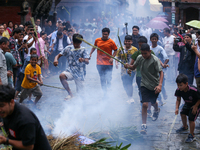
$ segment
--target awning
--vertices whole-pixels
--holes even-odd
[[[161,3],[160,4],[158,0],[149,0],[150,4],[150,9],[153,11],[162,11],[163,7]]]

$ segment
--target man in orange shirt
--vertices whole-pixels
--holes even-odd
[[[110,86],[112,77],[113,62],[113,58],[112,58],[109,56],[100,51],[97,51],[97,69],[99,73],[100,76],[101,86],[104,92],[105,95],[108,87]],[[114,57],[116,56],[117,51],[117,47],[115,43],[112,39],[109,38],[110,30],[109,28],[103,28],[102,31],[102,37],[96,39],[94,45],[100,48],[101,49]],[[95,48],[92,48],[90,54],[90,58],[95,49]],[[112,55],[112,51],[114,50],[114,52]]]

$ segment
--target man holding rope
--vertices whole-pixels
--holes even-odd
[[[98,50],[97,53],[97,69],[99,73],[100,76],[101,86],[104,92],[104,95],[106,95],[107,88],[110,87],[112,78],[113,60],[111,57]],[[114,57],[116,56],[117,52],[117,47],[115,43],[112,39],[109,38],[110,30],[109,28],[103,28],[102,31],[102,37],[96,39],[94,45],[100,48],[101,49]],[[90,55],[91,58],[92,54],[95,50],[94,46],[91,50]],[[112,55],[112,50],[114,50],[114,52]]]
[[[84,38],[83,37],[83,36],[79,34],[74,34],[73,37],[73,45],[70,45],[66,47],[55,57],[54,61],[54,65],[57,66],[58,64],[58,59],[63,56],[65,56],[67,61],[68,61],[68,68],[60,74],[59,78],[64,88],[65,88],[69,95],[64,99],[67,100],[73,97],[73,95],[70,89],[67,81],[74,80],[76,85],[77,92],[81,92],[81,89],[83,89],[84,73],[84,66],[85,64],[89,64],[89,56],[86,50],[87,49],[82,48],[81,45],[82,41],[78,40],[76,37]],[[72,49],[76,49],[77,50],[72,50]]]

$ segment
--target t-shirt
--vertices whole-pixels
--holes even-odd
[[[141,81],[141,86],[143,86],[147,88],[148,89],[153,91],[155,88],[155,87],[159,85],[159,81],[160,77],[159,76],[159,72],[163,70],[162,69],[159,59],[156,56],[151,54],[151,57],[148,59],[144,59],[142,55],[139,55],[134,63],[134,66],[140,66],[141,76],[142,76]]]
[[[75,49],[73,45],[68,45],[70,46],[66,46],[60,53],[61,55],[65,56],[67,61],[68,61],[68,68],[65,70],[68,72],[70,72],[75,79],[78,79],[83,81],[84,79],[84,72],[85,62],[79,62],[79,58],[89,58],[89,56],[85,48],[81,46],[79,50],[73,50],[72,52],[72,49]]]
[[[5,131],[10,134],[8,134],[8,138],[14,140],[22,141],[22,143],[24,146],[33,145],[35,145],[34,146],[33,150],[51,150],[51,148],[47,139],[44,131],[38,119],[35,114],[26,107],[17,103],[15,103],[14,110],[12,114],[5,118],[3,118],[3,124],[4,122]],[[14,148],[12,149],[14,150],[18,150],[20,149]]]
[[[29,56],[30,56],[30,52],[31,48],[35,48],[35,42],[33,42],[32,46],[28,48],[28,53],[26,57]],[[34,39],[33,37],[28,41],[27,42],[27,44],[31,43]],[[23,40],[27,40],[28,38],[28,35],[26,35]]]
[[[109,54],[112,55],[112,50],[117,50],[117,47],[114,41],[111,39],[105,40],[107,41],[102,40],[102,38],[97,38],[95,41],[94,45],[98,47]],[[98,50],[97,51],[97,65],[112,65],[114,64],[109,62],[109,61],[111,57]]]
[[[30,64],[29,63],[25,69],[24,76],[24,77],[23,81],[21,85],[23,88],[30,89],[35,87],[38,83],[34,82],[31,81],[27,79],[27,75],[30,75],[30,77],[36,79],[36,80],[38,79],[38,75],[42,74],[41,73],[41,69],[40,66],[36,64],[36,68],[35,68]]]
[[[6,52],[5,55],[7,67],[7,70],[9,70],[13,72],[13,66],[17,64],[17,63],[12,54],[8,52]],[[12,77],[8,77],[8,83],[12,85],[13,83]]]
[[[117,51],[116,58],[119,59],[124,63],[129,63],[130,65],[131,60],[131,56],[137,51],[138,51],[136,47],[132,46],[130,47],[132,48],[128,49],[128,50],[124,48],[124,53],[122,52],[121,48]],[[122,76],[126,74],[127,74],[127,68],[126,70],[122,64],[121,66],[121,74]],[[126,58],[127,60],[129,62],[126,62]],[[125,53],[125,59],[124,56]]]
[[[192,106],[196,104],[199,99],[200,101],[200,92],[196,87],[192,85],[188,85],[189,89],[187,92],[181,91],[180,90],[178,87],[175,92],[175,96],[180,97],[182,97],[185,102],[186,105],[188,106]]]
[[[172,35],[168,36],[170,37],[165,36],[163,40],[164,48],[168,56],[171,55],[175,55],[175,51],[173,49],[174,38],[176,38]]]
[[[165,60],[169,59],[167,55],[165,50],[163,49],[164,48],[159,45],[158,45],[155,47],[153,49],[151,45],[150,48],[160,60],[161,60],[164,64]],[[163,71],[167,69],[163,68]]]
[[[7,74],[7,70],[6,59],[2,49],[0,47],[0,75],[1,81],[3,85],[7,85],[8,83]]]
[[[140,54],[141,56],[141,51],[139,50],[135,52],[131,57],[134,61],[135,61]],[[137,77],[141,77],[140,66],[137,66],[137,70],[136,75]],[[151,54],[154,54],[153,50],[152,52],[151,50]]]

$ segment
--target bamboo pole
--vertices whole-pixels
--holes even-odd
[[[54,88],[59,89],[63,89],[66,90],[64,88],[52,86],[50,85],[43,84],[43,86]]]
[[[94,45],[79,37],[76,37],[77,39],[82,41],[96,49],[97,49],[102,52],[114,59],[120,63],[124,65],[126,64],[124,63],[118,59],[109,54],[101,49],[99,47],[95,46]]]
[[[127,59],[125,55],[123,46],[122,45],[121,40],[119,36],[119,27],[118,30],[118,34],[117,34],[120,45],[121,50],[124,56],[125,62],[128,63]]]
[[[31,21],[33,25],[35,34],[36,34],[36,37],[38,42],[38,46],[40,51],[40,55],[42,55],[42,54],[39,41],[38,38],[36,29],[34,19],[35,18],[31,17]],[[55,67],[60,68],[58,66]],[[53,64],[50,60],[49,61]]]
[[[42,55],[42,54],[39,41],[38,38],[36,29],[34,19],[33,17],[29,18],[31,19],[32,24],[34,28],[34,32],[35,32],[38,43],[38,46],[40,51],[40,55]]]
[[[178,115],[176,115],[170,129],[169,133],[167,137],[167,142],[169,138],[172,130],[175,124],[175,120],[176,121]]]

